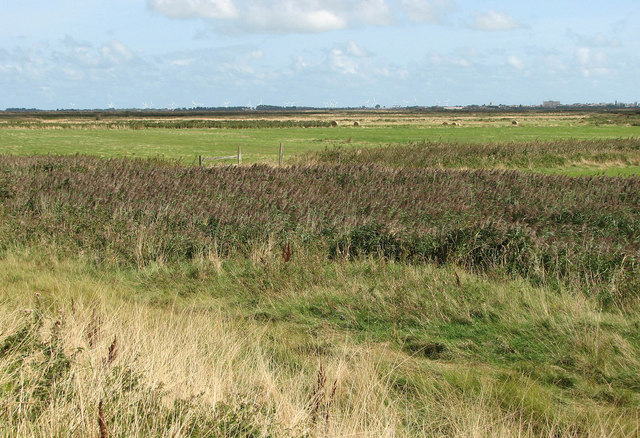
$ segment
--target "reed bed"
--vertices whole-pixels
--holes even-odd
[[[412,262],[456,263],[474,272],[493,272],[524,277],[543,285],[574,284],[602,293],[603,302],[620,303],[636,298],[639,278],[637,253],[640,249],[640,178],[576,178],[540,175],[500,170],[388,169],[365,165],[275,168],[267,166],[198,168],[180,166],[170,162],[96,158],[90,157],[4,157],[0,157],[1,247],[20,245],[55,245],[59,251],[80,252],[105,263],[143,265],[149,262],[184,261],[212,253],[223,254],[246,250],[257,242],[273,239],[278,245],[291,241],[317,248],[333,257],[357,257],[371,255]]]
[[[636,138],[618,139],[576,139],[545,141],[539,140],[534,141],[474,143],[441,142],[427,141],[370,148],[336,147],[320,152],[310,153],[297,159],[301,162],[312,163],[353,165],[372,164],[388,167],[401,168],[462,168],[479,169],[486,168],[534,169],[555,168],[574,165],[638,165],[640,161],[640,139]]]

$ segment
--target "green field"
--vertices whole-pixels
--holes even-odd
[[[285,143],[285,157],[311,151],[320,151],[332,146],[365,147],[426,141],[476,143],[511,141],[520,142],[557,139],[596,139],[640,137],[640,127],[630,126],[522,126],[515,127],[471,126],[450,127],[440,126],[361,126],[359,127],[310,128],[216,129],[146,129],[138,130],[94,129],[24,129],[6,128],[0,129],[0,153],[15,155],[50,154],[59,155],[88,154],[106,157],[162,157],[179,160],[186,164],[196,163],[198,155],[216,156],[234,154],[240,144],[243,154],[243,161],[247,163],[264,162],[277,162],[279,143]]]

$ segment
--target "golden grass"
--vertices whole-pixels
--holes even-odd
[[[118,401],[103,404],[110,436],[188,436],[189,411],[167,431],[163,423],[155,424],[154,411],[149,409],[147,418],[127,418],[132,404],[144,402],[145,393],[114,393],[108,381],[113,370],[135,369],[144,379],[146,388],[162,387],[162,403],[168,408],[177,400],[198,400],[193,406],[205,413],[214,413],[219,402],[245,403],[269,407],[267,414],[259,413],[253,420],[262,428],[281,436],[297,436],[310,432],[313,427],[329,431],[330,436],[391,436],[399,426],[396,411],[385,403],[387,388],[378,375],[373,351],[366,348],[347,348],[335,357],[312,361],[303,369],[292,371],[273,363],[268,347],[267,328],[254,322],[231,320],[222,308],[197,309],[182,305],[161,308],[117,298],[123,291],[87,278],[55,278],[46,275],[37,279],[25,272],[25,276],[7,288],[6,279],[0,290],[2,305],[0,309],[0,339],[13,332],[39,307],[48,315],[39,335],[44,339],[48,338],[57,317],[62,321],[61,341],[67,354],[73,357],[71,371],[64,381],[55,382],[67,394],[52,401],[36,419],[21,415],[19,402],[4,400],[2,409],[14,415],[0,421],[2,433],[23,436],[96,436],[98,432],[98,406],[103,399],[114,399]],[[335,393],[328,391],[315,421],[311,421],[313,388],[318,368],[322,366],[330,386],[335,382]],[[12,378],[5,369],[0,374],[0,386]],[[31,371],[24,365],[18,371],[24,380]],[[21,270],[16,259],[1,263]],[[25,388],[20,399],[31,399],[30,388]],[[340,405],[332,403],[334,396],[344,401]],[[35,290],[40,290],[42,295],[36,300]]]

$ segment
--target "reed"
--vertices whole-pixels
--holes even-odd
[[[285,247],[288,241],[335,256],[360,257],[371,255],[410,262],[454,263],[474,272],[491,272],[524,277],[543,285],[575,284],[601,294],[604,304],[623,304],[637,297],[640,220],[640,178],[575,178],[496,170],[389,169],[366,165],[273,168],[268,166],[200,168],[184,167],[171,162],[73,157],[0,157],[1,247],[41,244],[72,255],[79,251],[99,263],[142,266],[152,263],[191,261],[212,254],[248,253],[269,240],[283,245],[283,261],[291,257]]]
[[[451,142],[426,141],[364,148],[342,147],[328,148],[320,152],[311,152],[297,158],[298,163],[311,163],[353,165],[372,164],[396,168],[439,168],[452,169],[456,168],[477,169],[498,168],[544,170],[589,165],[595,167],[599,165],[635,166],[640,165],[640,138],[619,138],[617,139],[580,139],[495,142],[467,142],[463,143]]]

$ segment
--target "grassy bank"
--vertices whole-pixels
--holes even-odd
[[[317,253],[295,249],[289,262],[285,262],[279,248],[266,245],[253,248],[249,257],[205,258],[187,263],[120,269],[99,267],[84,258],[62,258],[38,249],[11,250],[0,261],[0,351],[1,433],[35,436],[97,436],[101,424],[113,436],[333,436],[595,436],[632,436],[638,433],[640,331],[634,313],[602,309],[597,300],[585,294],[536,288],[522,281],[494,282],[458,270],[389,262],[373,258],[339,262]]]

